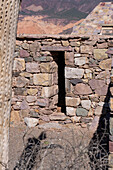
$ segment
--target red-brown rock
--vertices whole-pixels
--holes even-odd
[[[91,94],[92,92],[91,88],[89,88],[91,87],[86,84],[80,83],[76,85],[74,90],[74,94],[84,94],[82,95],[87,94]]]

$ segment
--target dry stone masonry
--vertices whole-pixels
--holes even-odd
[[[108,102],[105,100],[108,93],[108,88],[110,83],[111,61],[111,56],[106,53],[113,45],[113,37],[100,36],[96,37],[82,37],[71,35],[38,35],[34,36],[30,35],[26,36],[18,36],[16,49],[13,66],[13,76],[12,89],[13,91],[12,102],[11,123],[16,123],[19,121],[23,121],[25,117],[35,118],[39,119],[39,125],[42,121],[46,122],[53,121],[62,121],[65,123],[74,122],[84,127],[88,126],[88,127],[93,129],[97,127],[99,120],[100,116],[106,113],[107,115],[107,109],[109,106]]]
[[[77,34],[82,35],[96,35],[100,34],[105,35],[113,35],[113,2],[102,2],[97,6],[93,9],[93,10],[80,24],[76,25],[73,27],[73,31],[72,34],[79,35]]]

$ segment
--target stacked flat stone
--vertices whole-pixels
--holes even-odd
[[[113,2],[102,2],[97,6],[96,6],[94,10],[86,17],[82,23],[73,27],[73,29],[72,34],[79,35],[96,35],[101,34],[102,26],[102,25],[106,25],[107,23],[107,25],[113,24],[113,6]],[[112,34],[113,36],[113,28],[112,29],[111,33],[109,31],[110,30],[105,30]],[[112,28],[113,26],[113,25],[112,26]]]
[[[36,118],[40,120],[39,123],[43,120],[44,122],[55,121],[72,122],[82,126],[83,127],[89,127],[96,130],[100,117],[103,112],[103,107],[108,108],[108,104],[105,100],[107,93],[110,81],[111,63],[111,59],[107,53],[108,49],[113,43],[113,37],[109,36],[89,37],[69,35],[24,35],[18,36],[17,45],[17,49],[15,55],[13,67],[13,77],[12,92],[13,90],[12,102],[11,123],[18,123],[24,119],[25,117]],[[58,66],[56,62],[59,55],[55,58],[54,54],[59,54],[59,51],[64,51],[65,65],[65,90],[66,114],[61,113],[57,105],[58,103]]]

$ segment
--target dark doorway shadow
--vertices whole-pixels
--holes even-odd
[[[60,51],[56,52],[51,52],[52,56],[54,60],[58,66],[58,74],[57,72],[58,76],[58,102],[57,106],[61,108],[61,112],[66,113],[66,109],[65,96],[65,63],[64,52]]]
[[[34,165],[35,167],[36,162],[35,162],[37,155],[41,148],[41,140],[44,140],[46,137],[46,133],[44,132],[42,132],[38,138],[32,137],[34,138],[29,138],[25,147],[25,148],[22,153],[18,162],[14,168],[14,170],[29,170],[33,169]]]
[[[111,94],[110,91],[111,84],[109,84],[109,85],[106,97],[104,101],[104,103],[101,116],[100,115],[99,123],[97,129],[93,135],[93,137],[90,142],[89,145],[88,152],[90,160],[90,165],[92,170],[108,170],[108,163],[109,147],[109,126],[110,110],[109,103]]]

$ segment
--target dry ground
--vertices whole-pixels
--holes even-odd
[[[10,127],[10,134],[9,155],[9,170],[38,170],[61,170],[66,169],[66,170],[70,169],[75,170],[73,169],[82,170],[86,170],[86,169],[90,170],[89,163],[89,158],[87,154],[85,153],[93,135],[93,132],[88,130],[87,128],[82,128],[74,124],[70,124],[68,125],[62,125],[62,129],[58,130],[59,129],[48,129],[44,130],[37,127],[28,129],[25,125],[19,125],[14,127]],[[74,160],[77,165],[78,162],[78,165],[73,167]],[[41,136],[39,135],[44,134]],[[71,168],[66,168],[69,167]]]

